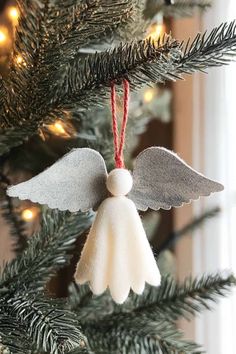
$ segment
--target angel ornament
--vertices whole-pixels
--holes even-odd
[[[125,301],[131,288],[137,295],[142,293],[146,283],[155,286],[160,284],[161,277],[137,210],[145,211],[149,208],[154,210],[178,207],[202,196],[207,196],[211,193],[223,190],[222,185],[203,176],[191,168],[174,153],[164,148],[158,147],[152,147],[145,150],[137,157],[132,175],[124,166],[122,152],[124,141],[121,134],[121,140],[119,148],[115,138],[115,155],[116,167],[108,174],[103,157],[97,151],[87,148],[78,148],[73,150],[45,171],[26,182],[21,183],[8,189],[8,195],[22,199],[29,199],[34,202],[46,204],[51,208],[56,208],[73,212],[91,210],[98,210],[83,249],[75,274],[75,280],[79,285],[88,282],[94,294],[99,295],[109,288],[112,297],[119,305]],[[113,111],[113,128],[114,136],[118,137],[115,113]],[[125,130],[127,118],[124,114],[121,132]],[[129,90],[125,81],[125,95]],[[112,92],[114,96],[114,86]],[[124,111],[128,110],[124,106]]]

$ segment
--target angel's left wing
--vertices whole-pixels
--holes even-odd
[[[144,211],[149,208],[155,210],[162,208],[167,210],[173,207],[178,207],[185,203],[189,203],[191,200],[195,200],[202,196],[207,196],[214,192],[222,191],[224,188],[221,184],[207,178],[190,167],[174,153],[164,148],[158,147],[152,147],[145,150],[137,157],[133,173],[133,188],[128,196],[136,205],[137,209]]]
[[[23,200],[27,199],[42,204],[46,204],[51,208],[57,208],[60,210],[68,210],[72,212],[81,211],[86,211],[91,208],[96,209],[99,205],[107,196],[106,182],[107,176],[107,171],[103,157],[97,151],[87,148],[78,148],[73,150],[43,172],[27,181],[14,186],[9,187],[7,192],[10,197],[18,197]]]

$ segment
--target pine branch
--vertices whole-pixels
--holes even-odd
[[[84,285],[79,287],[74,284],[70,286],[69,306],[77,315],[81,322],[92,322],[98,319],[104,320],[104,316],[108,315],[110,316],[118,314],[121,312],[129,313],[131,317],[136,316],[148,321],[148,319],[155,321],[161,318],[170,320],[175,321],[180,317],[184,317],[188,319],[196,313],[201,312],[206,309],[211,309],[210,304],[217,302],[218,298],[226,296],[236,284],[236,281],[233,275],[224,276],[219,274],[214,275],[206,275],[196,279],[188,278],[183,282],[179,284],[169,276],[163,276],[161,286],[157,288],[149,286],[146,286],[144,293],[140,296],[131,293],[129,297],[122,307],[115,304],[112,300],[108,291],[98,297],[93,296],[88,286]]]
[[[0,289],[1,296],[0,301],[0,312],[3,308],[8,315],[15,319],[15,327],[20,326],[28,335],[31,340],[40,350],[44,350],[53,354],[64,353],[82,345],[83,350],[85,343],[85,337],[80,333],[77,317],[68,310],[65,303],[47,299],[43,297],[36,297],[35,294],[44,287],[45,283],[56,271],[62,267],[69,261],[70,257],[68,253],[72,248],[79,234],[87,228],[90,223],[91,215],[62,213],[57,211],[48,211],[44,216],[40,232],[29,240],[28,248],[17,258],[7,265],[3,271]]]
[[[0,345],[2,344],[1,343],[9,349],[11,354],[32,354],[32,346],[30,345],[29,338],[24,330],[22,326],[20,326],[16,319],[12,316],[3,312],[0,307]]]
[[[179,66],[177,69],[177,73],[185,73],[189,74],[198,71],[203,71],[210,67],[215,67],[225,65],[229,63],[235,57],[236,53],[236,21],[232,21],[231,23],[222,23],[219,27],[214,28],[208,35],[206,31],[203,35],[198,34],[192,42],[188,41],[186,45],[182,45],[183,51],[182,58],[179,58],[178,62]]]
[[[7,312],[19,322],[19,326],[24,328],[29,338],[39,351],[43,350],[52,354],[62,354],[71,350],[77,347],[85,347],[86,339],[82,333],[81,333],[78,321],[75,315],[69,311],[65,309],[65,305],[63,301],[45,299],[45,298],[37,296],[29,296],[28,293],[21,293],[16,295],[8,300],[5,306]]]
[[[212,209],[207,211],[203,214],[196,218],[186,225],[181,229],[176,231],[173,231],[169,236],[158,249],[158,251],[157,251],[159,254],[164,251],[171,248],[172,247],[177,243],[177,241],[188,233],[193,232],[203,224],[211,218],[212,218],[216,217],[219,213],[221,211],[219,207],[216,207]]]
[[[119,39],[120,41],[124,41],[128,42],[134,40],[143,39],[147,31],[147,29],[150,25],[150,21],[144,19],[144,11],[146,4],[146,0],[137,0],[134,6],[133,16],[131,16],[129,21],[126,22],[124,26],[120,26],[118,27],[116,32],[114,32],[113,37],[115,39]]]
[[[122,2],[102,0],[83,1],[75,2],[67,1],[62,7],[60,2],[55,2],[51,5],[47,0],[41,1],[28,1],[27,5],[21,0],[19,6],[21,13],[11,67],[11,71],[7,81],[7,108],[2,120],[0,127],[7,129],[1,131],[0,150],[1,155],[9,151],[12,147],[17,146],[33,134],[37,134],[38,128],[44,122],[49,123],[59,116],[63,118],[64,112],[51,107],[50,98],[47,93],[54,91],[55,81],[60,82],[64,64],[72,59],[82,45],[88,45],[89,41],[107,35],[115,30],[120,30],[135,20],[140,12],[140,6],[141,0],[123,0]],[[19,54],[23,57],[23,65],[18,65],[16,59]]]
[[[116,312],[116,306],[112,299],[108,291],[107,291],[100,296],[93,296],[91,290],[87,284],[78,286],[73,282],[69,287],[69,292],[68,303],[69,309],[77,314],[78,318],[81,323],[85,321],[86,322],[90,321],[91,322],[96,321],[103,318],[107,315]],[[118,306],[117,312],[120,312],[120,306]]]
[[[6,193],[6,189],[10,184],[10,183],[7,177],[5,176],[0,172],[0,187],[2,187],[3,191],[3,195],[1,199],[1,203],[2,215],[5,219],[10,227],[10,234],[13,239],[14,243],[14,248],[13,250],[17,253],[21,253],[26,246],[27,242],[27,237],[25,233],[25,226],[24,222],[20,219],[20,217],[16,212],[12,203],[12,198],[9,197]]]
[[[3,79],[0,74],[0,117],[4,117],[5,109],[4,111],[5,95],[5,87]]]
[[[25,126],[20,128],[18,127],[0,129],[0,156],[1,156],[9,152],[11,149],[20,145],[27,141],[29,138],[38,133],[38,126],[32,123],[33,124],[27,124],[25,121]]]
[[[45,97],[46,101],[42,103],[43,107],[36,110],[40,114],[36,122],[32,116],[33,123],[29,121],[24,123],[24,127],[8,129],[0,133],[0,155],[6,153],[11,147],[19,145],[25,139],[37,132],[37,124],[41,125],[41,118],[48,122],[58,116],[62,117],[64,109],[70,108],[80,110],[99,102],[101,99],[101,105],[104,104],[104,98],[107,97],[110,83],[113,79],[121,80],[128,71],[132,72],[137,88],[148,80],[147,76],[154,77],[154,69],[156,75],[161,76],[161,71],[165,68],[168,63],[167,55],[170,55],[170,49],[176,50],[177,43],[169,38],[171,37],[166,37],[163,42],[156,43],[149,41],[145,41],[135,42],[129,45],[121,46],[112,51],[108,51],[88,58],[85,62],[77,61],[69,65],[64,70],[63,75],[59,81],[61,82],[55,93],[55,89],[51,89]],[[157,71],[152,66],[158,61],[160,64]],[[149,72],[146,76],[142,73],[145,69]]]
[[[46,94],[52,86],[55,79],[55,70],[60,67],[63,72],[63,65],[77,53],[79,48],[84,44],[88,44],[90,39],[96,38],[114,28],[129,21],[134,11],[137,0],[110,1],[104,0],[93,0],[88,2],[84,0],[76,5],[70,6],[65,8],[61,6],[50,5],[49,0],[35,1],[28,1],[26,6],[25,1],[19,0],[19,6],[21,14],[19,24],[17,31],[16,40],[10,74],[8,80],[8,104],[7,117],[4,118],[8,123],[7,127],[20,126],[27,120],[34,124],[36,122],[41,123],[47,113],[46,108],[49,109],[49,99]],[[24,64],[20,65],[16,63],[16,59],[19,54],[23,56]]]
[[[7,265],[3,271],[0,283],[0,288],[5,289],[4,293],[26,288],[30,291],[42,290],[45,284],[56,272],[67,264],[71,258],[71,254],[68,254],[73,248],[78,236],[86,230],[87,230],[91,223],[91,214],[74,214],[64,213],[57,211],[49,211],[49,209],[43,217],[41,229],[38,233],[29,239],[28,246],[23,253]]]
[[[209,67],[218,66],[228,64],[230,60],[236,55],[236,25],[234,21],[229,24],[223,24],[211,31],[209,35],[205,33],[202,35],[198,34],[190,45],[188,41],[185,47],[183,42],[179,49],[177,42],[167,37],[157,43],[149,40],[140,41],[125,45],[121,45],[113,50],[102,53],[89,57],[81,68],[81,63],[76,61],[68,67],[62,85],[56,94],[61,97],[56,104],[60,107],[60,105],[70,108],[80,100],[80,108],[86,108],[96,103],[106,97],[107,89],[114,80],[118,82],[124,78],[130,81],[132,88],[137,89],[147,84],[164,82],[168,80],[172,81],[182,78],[181,74],[188,74],[198,71],[203,71]]]
[[[35,113],[35,107],[31,106],[31,102],[38,101],[38,97],[40,77],[42,74],[46,75],[46,70],[41,71],[41,64],[44,53],[44,47],[46,38],[45,27],[45,23],[47,22],[48,0],[36,1],[30,0],[26,2],[22,0],[18,0],[18,6],[20,13],[19,23],[16,29],[15,41],[10,68],[10,74],[6,80],[7,96],[7,108],[5,117],[6,127],[18,126],[23,124],[26,120],[28,118]],[[20,54],[23,59],[23,64],[19,65],[16,59]],[[29,107],[32,110],[29,112]]]
[[[136,354],[139,347],[139,351],[145,353],[152,353],[165,354],[169,353],[184,354],[198,354],[203,353],[200,349],[200,347],[194,343],[182,339],[182,334],[178,331],[174,325],[164,320],[159,320],[153,321],[149,319],[144,319],[141,317],[123,313],[118,315],[108,316],[99,321],[89,324],[82,325],[83,330],[87,337],[90,346],[92,350],[96,350],[96,353],[103,353],[103,351],[111,353],[121,352],[125,354]]]
[[[178,43],[170,38],[169,36],[165,36],[162,40],[155,42],[151,40],[135,41],[129,44],[122,44],[118,47],[110,51],[106,51],[102,53],[98,53],[93,56],[89,56],[85,62],[75,61],[69,65],[64,73],[64,79],[57,91],[57,95],[58,99],[55,103],[56,106],[62,106],[70,109],[80,100],[80,109],[88,108],[91,105],[98,104],[99,100],[106,98],[112,81],[120,82],[125,78],[129,79],[133,88],[139,88],[143,85],[152,82],[163,82],[168,76],[170,80],[174,78],[166,72],[172,71],[172,63],[179,52]]]
[[[225,277],[218,275],[209,275],[199,278],[193,279],[187,279],[183,284],[179,284],[169,277],[164,277],[160,288],[150,287],[146,287],[143,296],[131,295],[125,304],[121,307],[113,303],[108,293],[106,293],[97,298],[92,296],[87,286],[82,287],[72,286],[70,290],[70,305],[77,314],[82,324],[83,331],[89,340],[89,343],[92,350],[96,348],[100,352],[107,351],[112,353],[123,349],[125,353],[135,353],[138,347],[145,352],[166,353],[198,353],[198,347],[188,347],[195,344],[182,342],[181,338],[175,327],[170,324],[170,321],[175,321],[180,317],[184,316],[188,319],[197,312],[201,312],[205,309],[210,309],[210,302],[216,302],[218,297],[225,296],[228,292],[236,283],[235,278],[231,275]]]
[[[54,27],[55,25],[58,33],[60,33],[60,42],[52,44],[55,47],[50,50],[60,52],[60,64],[66,63],[74,57],[78,52],[79,48],[84,46],[88,47],[91,42],[97,41],[101,43],[105,38],[110,36],[115,33],[124,31],[131,24],[136,21],[136,28],[137,26],[137,20],[141,12],[140,5],[144,0],[124,0],[120,1],[116,0],[97,0],[87,1],[83,0],[77,5],[72,6],[69,10],[61,7],[61,3],[50,11],[57,13],[55,22],[55,16],[51,15],[54,19]],[[55,56],[52,60],[56,60]]]
[[[64,109],[68,109],[81,111],[94,106],[99,104],[104,105],[104,99],[108,97],[110,82],[114,80],[118,83],[125,78],[129,80],[133,89],[138,89],[143,86],[152,83],[164,82],[170,80],[182,79],[182,74],[191,74],[196,71],[203,71],[210,67],[224,65],[229,63],[236,53],[236,26],[234,22],[228,24],[224,24],[212,30],[209,35],[205,34],[196,36],[192,43],[188,42],[186,46],[183,44],[179,46],[177,42],[167,37],[155,43],[149,40],[139,41],[135,41],[130,44],[122,45],[112,50],[90,56],[83,62],[76,60],[69,64],[64,71],[64,75],[56,88],[52,86],[46,98],[46,102],[40,102],[36,121],[32,118],[36,125],[42,124],[42,120],[46,121],[51,118],[63,112]],[[4,144],[5,139],[1,134],[0,141],[1,153],[3,153],[9,148]],[[28,121],[25,125],[24,129],[30,129],[34,124]],[[22,140],[22,132],[19,132],[20,138]]]
[[[150,287],[144,293],[141,297],[134,296],[129,305],[133,307],[133,312],[138,315],[139,314],[147,318],[151,318],[154,320],[161,317],[167,318],[174,321],[183,316],[188,319],[196,313],[201,312],[206,309],[211,309],[210,303],[215,303],[219,299],[217,298],[226,296],[236,284],[236,278],[231,274],[225,277],[219,274],[215,275],[205,275],[199,278],[187,278],[182,284],[178,284],[175,280],[168,276],[162,278],[161,286],[157,289]]]
[[[155,14],[162,12],[165,17],[188,17],[193,16],[195,11],[199,11],[202,12],[207,10],[211,7],[212,3],[212,0],[175,0],[174,4],[170,5],[166,5],[164,0],[148,0],[144,14],[146,18],[153,18]]]

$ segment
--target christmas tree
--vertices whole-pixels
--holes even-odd
[[[204,72],[211,67],[228,64],[236,52],[236,26],[234,22],[221,24],[207,33],[199,34],[192,40],[185,43],[172,38],[169,34],[160,33],[157,20],[164,16],[167,23],[172,17],[191,16],[197,11],[207,10],[211,1],[113,0],[18,0],[17,5],[19,16],[13,32],[14,43],[12,51],[5,53],[1,62],[2,75],[0,79],[0,140],[2,203],[3,214],[10,227],[13,247],[17,256],[2,267],[0,282],[0,353],[24,354],[31,353],[204,353],[199,345],[185,339],[175,323],[182,317],[189,319],[194,315],[210,308],[212,302],[225,295],[236,283],[232,273],[225,276],[220,274],[206,275],[179,283],[164,272],[161,285],[157,287],[147,286],[141,296],[131,293],[124,305],[117,305],[112,299],[108,290],[99,296],[94,296],[87,285],[78,286],[73,282],[71,273],[67,281],[63,275],[63,294],[55,294],[56,288],[50,280],[55,281],[55,275],[73,261],[73,255],[78,253],[78,242],[91,225],[94,215],[93,211],[72,213],[36,206],[24,210],[24,220],[36,213],[40,222],[40,228],[36,225],[35,230],[28,230],[22,218],[22,203],[7,196],[6,189],[9,185],[28,179],[50,166],[73,147],[89,147],[100,152],[104,158],[109,170],[113,167],[113,140],[111,128],[110,97],[111,84],[115,83],[118,93],[122,91],[123,80],[128,81],[132,92],[130,115],[127,131],[125,157],[131,167],[132,153],[137,141],[134,137],[145,131],[148,122],[153,115],[153,109],[148,110],[144,104],[135,105],[141,92],[149,85],[154,84],[152,91],[146,91],[146,102],[156,91],[156,85],[163,85],[199,71]],[[167,239],[160,250],[165,251],[179,235],[185,232],[187,227]],[[208,214],[193,223],[190,227],[196,227]],[[4,32],[0,32],[0,39],[4,40]],[[155,35],[151,32],[154,25]]]

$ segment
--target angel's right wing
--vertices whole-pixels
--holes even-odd
[[[201,196],[207,196],[214,192],[222,191],[224,188],[221,184],[207,178],[193,169],[189,166],[173,152],[161,147],[151,147],[139,154],[136,160],[133,175],[133,187],[128,196],[135,204],[138,210],[146,211],[149,208],[154,210],[163,209],[169,209],[172,207],[178,207],[193,200],[197,199]]]
[[[7,194],[12,197],[18,197],[23,200],[28,199],[35,203],[46,204],[51,208],[57,208],[60,210],[68,210],[72,212],[81,211],[86,211],[91,208],[96,209],[99,205],[107,196],[106,182],[107,176],[107,172],[104,160],[100,154],[96,151],[88,148],[78,148],[73,150],[43,172],[29,180],[8,188]]]

